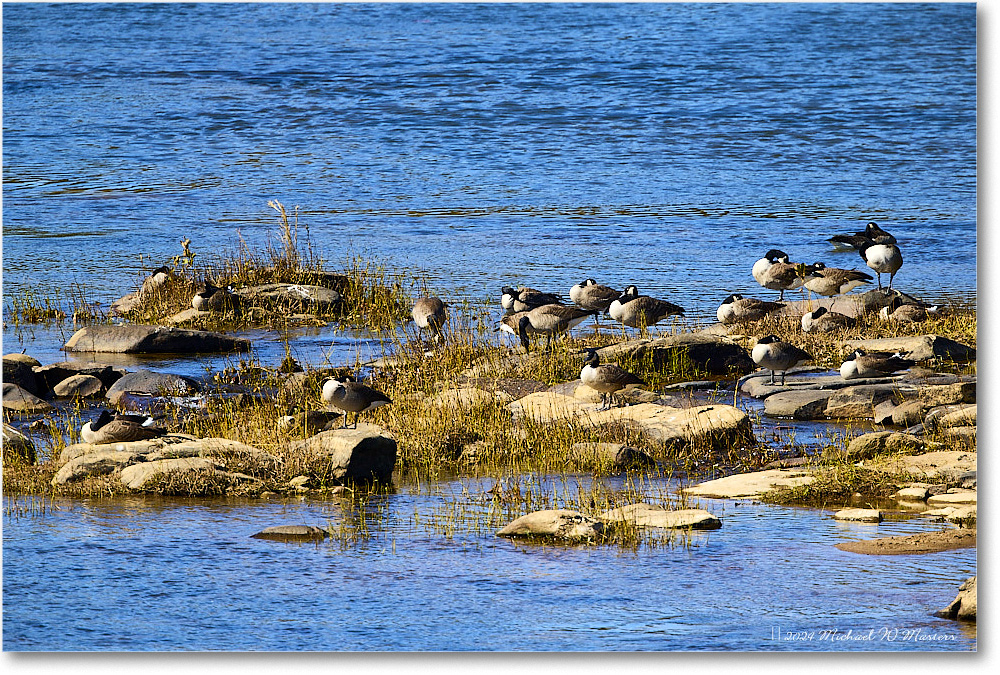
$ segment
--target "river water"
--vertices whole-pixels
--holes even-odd
[[[856,253],[834,253],[825,239],[875,221],[898,236],[905,261],[894,285],[927,300],[976,298],[976,12],[974,3],[912,4],[27,4],[3,6],[3,292],[6,319],[9,298],[30,291],[63,299],[74,285],[105,305],[136,287],[142,271],[170,261],[188,236],[200,264],[243,241],[254,249],[275,243],[277,219],[267,200],[301,207],[301,233],[335,270],[353,253],[419,274],[444,298],[496,298],[501,285],[519,283],[562,292],[588,276],[619,287],[629,284],[682,305],[693,320],[710,320],[721,298],[733,291],[769,298],[748,273],[754,260],[776,246],[798,261],[862,267]],[[726,526],[683,547],[626,554],[610,549],[524,548],[476,534],[446,538],[406,524],[358,547],[278,545],[247,538],[259,528],[289,520],[321,522],[340,507],[320,502],[194,503],[131,500],[119,502],[67,502],[45,515],[4,516],[4,648],[10,650],[290,649],[735,650],[974,649],[975,633],[930,617],[976,569],[974,550],[889,559],[850,555],[831,548],[839,539],[927,529],[922,520],[873,527],[835,525],[827,513],[718,502]],[[292,351],[309,365],[380,350],[368,337],[328,329],[291,334]],[[771,632],[884,628],[948,634],[955,639],[785,642]],[[25,349],[44,363],[60,360],[69,325],[18,331],[4,323],[4,353]],[[404,521],[441,498],[401,485],[385,508]],[[188,375],[219,366],[217,360],[130,362]],[[284,355],[280,335],[251,335],[266,364]]]

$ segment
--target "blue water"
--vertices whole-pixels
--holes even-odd
[[[563,293],[587,276],[620,288],[629,283],[684,306],[694,321],[708,321],[730,291],[769,297],[749,276],[752,262],[773,246],[797,261],[861,267],[857,254],[834,252],[825,239],[875,221],[898,237],[905,261],[894,285],[924,299],[976,298],[976,7],[970,3],[914,4],[4,4],[3,8],[3,300],[28,290],[64,298],[75,284],[105,305],[136,288],[143,272],[171,260],[189,236],[199,266],[244,241],[254,249],[276,243],[278,219],[267,200],[300,207],[300,232],[336,271],[355,253],[421,274],[444,298],[498,298],[500,285],[520,283]],[[869,527],[834,525],[825,512],[718,503],[730,518],[721,532],[696,536],[694,546],[624,554],[614,549],[522,548],[480,532],[445,537],[408,524],[414,512],[438,507],[404,484],[385,506],[400,523],[358,548],[277,545],[248,538],[266,525],[340,517],[327,503],[72,502],[42,516],[4,517],[4,648],[8,650],[112,649],[519,650],[969,650],[976,632],[931,617],[976,568],[975,551],[879,559],[838,552],[835,541],[934,528],[922,520]],[[288,346],[309,365],[380,353],[370,337],[322,329],[292,332]],[[772,631],[864,628],[926,629],[955,639],[793,643],[770,639]],[[4,353],[25,349],[46,364],[64,358],[59,349],[74,328],[67,324],[20,331],[4,325]],[[193,374],[224,366],[224,359],[129,359],[122,365]],[[271,366],[284,354],[283,335],[253,333],[256,347]]]

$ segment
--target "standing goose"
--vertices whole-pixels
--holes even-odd
[[[872,377],[882,377],[893,374],[897,371],[910,368],[915,365],[915,361],[903,358],[900,353],[891,354],[883,352],[875,352],[866,354],[857,349],[851,359],[843,362],[839,371],[844,380]]]
[[[891,292],[893,279],[903,262],[900,250],[895,244],[888,243],[884,244],[877,244],[868,238],[861,246],[859,253],[868,266],[878,274],[878,287],[882,290],[881,279],[881,274],[887,272],[890,276],[888,288]]]
[[[813,360],[812,356],[803,350],[788,343],[781,341],[774,335],[769,335],[759,339],[751,352],[751,357],[756,364],[771,371],[771,384],[775,384],[774,377],[775,371],[782,371],[781,384],[785,384],[785,375],[788,370],[802,363]]]
[[[804,283],[805,288],[820,295],[829,296],[844,294],[865,283],[869,283],[873,278],[869,275],[860,271],[835,268],[827,268],[824,263],[819,262],[811,265],[811,271],[806,277]]]
[[[881,319],[888,321],[893,321],[901,323],[918,323],[926,320],[929,314],[933,314],[937,312],[938,306],[925,306],[920,304],[908,303],[904,303],[901,297],[897,295],[890,299],[889,304],[881,309],[879,313]]]
[[[869,222],[864,231],[857,232],[852,235],[835,235],[828,240],[839,246],[848,250],[852,249],[859,250],[866,239],[870,240],[877,244],[897,244],[896,238],[873,222]]]
[[[685,312],[683,308],[675,304],[648,296],[639,295],[636,285],[629,285],[616,300],[610,304],[608,311],[611,318],[629,327],[644,329],[659,322],[668,316],[675,315],[681,315]]]
[[[439,342],[441,338],[441,331],[447,319],[446,304],[439,297],[422,297],[415,302],[411,312],[412,318],[420,331],[428,330],[434,341]]]
[[[334,378],[329,378],[324,383],[322,389],[322,399],[327,403],[344,411],[344,428],[347,428],[347,413],[355,412],[355,419],[354,428],[356,428],[359,414],[388,404],[392,402],[386,395],[366,385],[352,381],[340,381]]]
[[[786,290],[794,290],[800,288],[803,284],[805,275],[811,271],[811,266],[807,267],[797,264],[790,263],[788,255],[778,250],[771,250],[765,257],[756,262],[751,272],[760,285],[767,289],[780,291],[779,301],[783,301],[783,295]]]
[[[81,428],[80,435],[84,442],[92,444],[102,444],[138,441],[163,436],[168,432],[164,429],[159,427],[153,427],[153,418],[140,415],[117,414],[113,415],[107,410],[103,410],[96,420],[85,423]]]
[[[553,335],[564,333],[590,316],[596,315],[598,311],[553,304],[538,307],[522,314],[518,319],[518,336],[526,351],[530,351],[528,336],[529,332],[536,334],[542,334],[547,336],[546,349],[550,349]]]
[[[852,318],[840,313],[829,311],[826,307],[821,307],[816,310],[803,314],[801,321],[801,328],[803,332],[831,332],[856,325],[856,319]]]
[[[534,308],[549,304],[563,304],[562,298],[556,294],[542,292],[536,289],[525,287],[519,287],[515,289],[511,287],[502,287],[501,303],[505,310],[516,312],[529,311]]]
[[[733,294],[726,297],[717,310],[717,317],[720,322],[727,325],[734,323],[747,322],[760,320],[769,314],[785,307],[785,303],[766,301],[755,298],[746,298],[739,294]]]
[[[585,309],[606,312],[613,301],[620,296],[621,292],[607,286],[598,284],[594,279],[589,278],[579,284],[574,285],[569,291],[570,299],[577,305]]]
[[[602,408],[610,408],[613,397],[616,392],[630,385],[645,385],[645,382],[633,374],[614,364],[599,364],[599,358],[596,350],[588,347],[586,362],[580,373],[580,378],[583,383],[601,393],[602,403]]]

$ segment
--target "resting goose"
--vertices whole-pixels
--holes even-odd
[[[935,314],[938,310],[938,306],[925,306],[920,304],[906,303],[899,296],[895,296],[890,300],[888,305],[880,310],[879,314],[881,319],[888,321],[893,321],[903,323],[916,323],[925,321],[929,314]]]
[[[824,263],[819,262],[811,265],[811,271],[806,277],[804,281],[805,288],[820,295],[829,296],[844,294],[865,283],[869,283],[873,278],[868,274],[855,270],[849,270],[837,268],[827,268]]]
[[[776,371],[782,371],[781,384],[785,384],[785,375],[788,370],[802,363],[813,360],[812,356],[803,350],[791,344],[781,341],[775,335],[768,335],[758,340],[751,352],[751,357],[756,364],[771,371],[771,384],[775,384],[774,377]]]
[[[324,381],[322,389],[322,400],[345,412],[343,429],[347,427],[347,413],[355,412],[355,421],[354,425],[356,429],[359,414],[392,403],[391,399],[384,394],[366,385],[351,381],[341,381],[334,378],[330,378]]]
[[[852,318],[840,313],[829,311],[826,307],[821,307],[816,310],[803,314],[801,321],[801,328],[803,332],[831,332],[856,325],[856,319]]]
[[[103,410],[96,420],[85,423],[81,428],[80,435],[84,442],[92,444],[102,444],[137,441],[163,436],[167,433],[165,429],[153,426],[154,422],[152,418],[143,415],[121,414],[112,415],[108,410]]]
[[[602,408],[610,408],[613,397],[616,392],[630,385],[645,385],[645,382],[633,374],[614,364],[600,364],[598,354],[596,350],[588,348],[586,362],[580,373],[580,378],[583,383],[601,393],[602,403]]]
[[[621,292],[607,286],[599,284],[591,277],[584,281],[571,287],[569,294],[571,300],[577,305],[585,309],[607,312],[612,302],[620,296]]]
[[[529,311],[534,308],[549,304],[564,304],[562,299],[558,294],[545,293],[536,289],[525,287],[514,288],[505,286],[502,289],[501,303],[504,309],[508,311],[518,312]]]
[[[637,287],[630,284],[609,306],[608,312],[612,319],[620,322],[625,326],[644,329],[672,315],[681,315],[685,312],[682,307],[666,301],[639,294]]]
[[[717,319],[724,324],[754,321],[760,320],[769,314],[785,307],[785,303],[766,301],[755,298],[746,298],[739,294],[731,294],[722,302],[717,310]]]
[[[239,304],[239,297],[234,294],[228,289],[217,287],[208,282],[204,282],[198,286],[195,294],[192,299],[192,305],[197,311],[223,312],[236,309]]]
[[[915,365],[915,361],[903,358],[900,353],[891,354],[882,352],[866,354],[857,349],[851,359],[843,362],[839,372],[844,380],[872,377],[882,377],[893,374],[897,371],[907,369]]]

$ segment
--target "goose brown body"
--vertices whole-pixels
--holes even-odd
[[[771,371],[771,383],[774,384],[774,375],[776,371],[782,371],[781,384],[785,383],[785,375],[788,370],[802,363],[813,360],[812,356],[803,350],[789,343],[781,341],[774,335],[769,335],[757,341],[751,352],[752,359],[758,365]]]
[[[630,385],[644,385],[645,381],[615,364],[600,364],[597,351],[593,349],[587,349],[587,359],[579,377],[583,383],[601,393],[602,399],[602,407],[609,408],[615,393]]]
[[[746,298],[739,294],[732,294],[723,301],[717,310],[717,318],[721,323],[726,324],[755,321],[762,319],[768,315],[785,307],[785,303],[766,301],[755,298]]]
[[[97,419],[84,424],[80,432],[82,441],[93,444],[100,444],[139,441],[162,436],[168,432],[164,429],[152,426],[150,418],[138,415],[111,414],[108,410],[103,410]]]
[[[865,283],[869,283],[873,278],[868,274],[859,271],[836,268],[828,268],[822,263],[816,263],[812,266],[812,270],[805,278],[804,285],[807,289],[823,296],[831,296],[844,294]]]
[[[355,421],[354,426],[356,427],[359,414],[392,403],[391,399],[381,392],[361,383],[350,381],[342,381],[332,378],[324,382],[322,390],[322,397],[324,401],[345,412],[344,419],[344,429],[347,425],[347,413],[355,413]]]
[[[685,309],[673,303],[648,296],[639,295],[636,285],[629,285],[619,297],[610,304],[608,312],[610,317],[628,327],[643,329],[655,324],[667,317],[673,315],[682,315]]]

